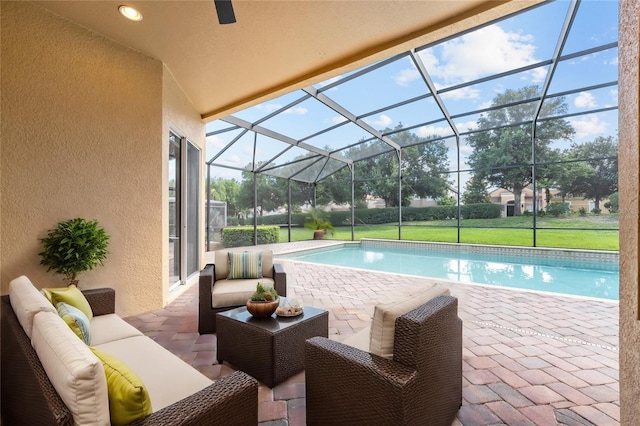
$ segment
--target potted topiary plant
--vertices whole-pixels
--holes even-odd
[[[78,285],[77,275],[102,264],[108,253],[108,246],[109,236],[96,220],[90,221],[80,218],[76,218],[67,221],[59,222],[55,228],[48,231],[47,237],[40,239],[43,245],[43,251],[38,254],[41,258],[40,264],[47,267],[47,273],[51,270],[63,275],[70,285]]]
[[[313,239],[316,240],[323,239],[326,232],[333,235],[334,231],[334,228],[330,221],[326,220],[326,215],[324,211],[318,208],[312,208],[310,211],[310,217],[307,222],[303,223],[305,227],[314,231]]]
[[[279,297],[276,290],[270,287],[264,287],[261,283],[257,283],[256,290],[250,299],[248,300],[246,305],[247,309],[252,316],[258,318],[264,318],[271,317],[279,305]]]

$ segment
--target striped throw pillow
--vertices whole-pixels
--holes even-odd
[[[91,332],[90,321],[84,313],[79,309],[62,301],[55,306],[59,315],[64,321],[79,338],[82,339],[85,344],[89,345],[91,341]]]
[[[254,252],[232,253],[228,253],[229,259],[229,272],[228,279],[249,279],[262,278],[262,252]]]

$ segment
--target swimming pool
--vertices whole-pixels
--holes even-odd
[[[619,299],[619,266],[614,256],[592,256],[585,252],[555,251],[551,250],[536,252],[525,250],[520,253],[517,249],[509,248],[503,251],[483,252],[451,246],[423,246],[403,248],[399,245],[390,247],[361,244],[346,244],[329,248],[317,249],[278,256],[282,258],[340,266],[437,278],[458,281],[464,283],[474,283],[575,295],[615,300]]]

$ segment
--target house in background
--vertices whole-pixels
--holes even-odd
[[[550,189],[551,198],[550,203],[559,203],[564,202],[569,204],[571,211],[577,213],[583,208],[590,213],[595,207],[595,201],[581,197],[567,196],[563,200],[559,190],[555,189]],[[502,217],[514,216],[514,210],[515,200],[512,192],[502,188],[497,188],[489,193],[491,203],[503,206]],[[534,208],[533,188],[530,186],[523,189],[521,196],[521,212],[529,211],[532,212]],[[544,190],[538,189],[538,194],[536,198],[538,211],[546,210],[547,206]],[[601,214],[609,214],[609,210],[603,207],[609,199],[604,199],[600,201]]]

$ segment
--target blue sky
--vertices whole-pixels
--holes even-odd
[[[542,62],[552,57],[570,2],[557,1],[420,50],[419,55],[438,91],[500,73]],[[375,129],[393,128],[401,123],[405,127],[426,123],[411,131],[421,137],[454,135],[432,97],[396,108],[366,115],[374,111],[430,92],[410,57],[404,57],[394,62],[322,92],[356,116],[365,116],[364,121]],[[346,121],[345,117],[310,97],[263,122],[261,126],[317,147],[336,150],[372,136],[351,122],[322,135],[308,138],[318,131]],[[618,1],[581,1],[568,39],[562,51],[563,56],[617,41]],[[617,81],[617,46],[559,62],[549,89],[550,95]],[[450,115],[456,115],[490,106],[496,94],[534,84],[542,86],[550,69],[547,64],[533,69],[442,93],[442,98]],[[598,136],[617,135],[617,110],[568,117],[576,132],[573,142],[579,143],[592,140]],[[596,89],[581,90],[565,97],[570,114],[617,106],[617,84]],[[305,92],[299,90],[234,114],[238,118],[253,122],[305,96]],[[252,160],[254,136],[248,133],[217,159],[215,163],[235,167],[244,167]],[[269,161],[289,145],[259,134],[255,155],[256,161]],[[207,137],[206,159],[227,145],[240,131]],[[460,133],[475,129],[479,114],[453,118]],[[294,148],[275,160],[275,164],[282,164],[307,152],[300,148]],[[212,170],[216,176],[239,178],[240,172],[217,167]],[[451,168],[456,169],[455,139],[449,139]],[[319,90],[349,75],[344,74],[313,86]],[[229,127],[227,123],[215,122],[207,123],[207,131]],[[461,140],[462,169],[470,149]],[[553,145],[559,148],[569,147],[566,141],[558,141]]]

